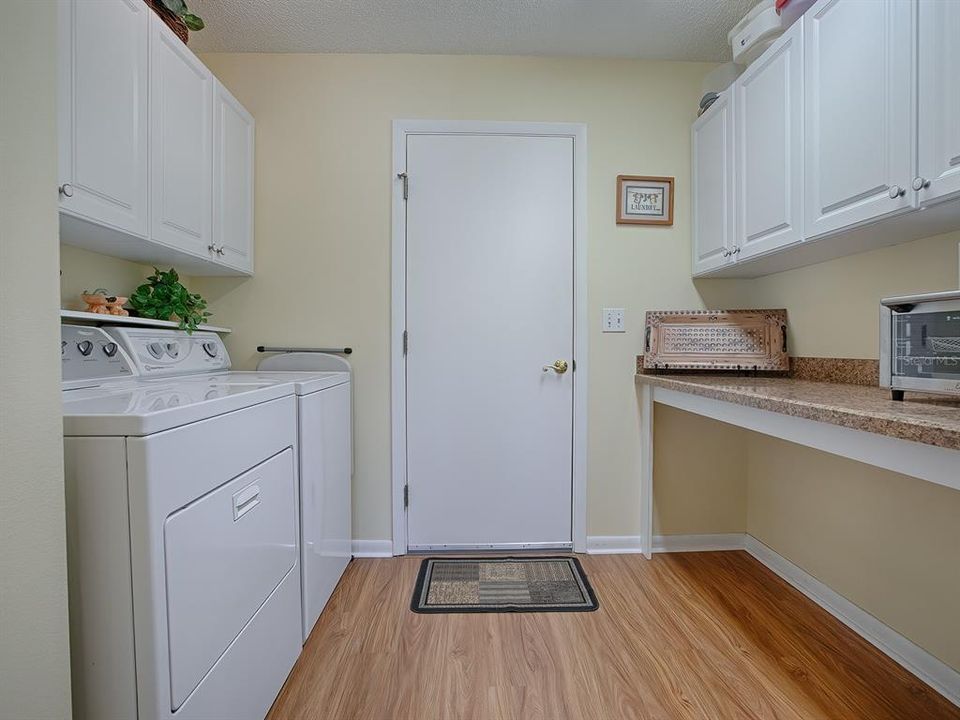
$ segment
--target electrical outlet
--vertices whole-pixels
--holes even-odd
[[[624,314],[624,308],[604,308],[602,319],[602,331],[605,333],[621,333],[625,332]]]

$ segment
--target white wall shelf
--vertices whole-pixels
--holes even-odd
[[[61,309],[60,314],[62,321],[80,321],[101,324],[118,324],[130,326],[168,328],[178,328],[180,324],[176,322],[128,316],[118,316],[79,311]],[[225,334],[232,333],[231,328],[203,324],[198,326],[198,330]]]

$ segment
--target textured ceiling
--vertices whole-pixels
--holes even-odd
[[[729,61],[731,53],[725,35],[757,0],[189,0],[190,10],[204,18],[207,29],[191,34],[190,47],[201,52],[278,52],[556,55],[711,61]]]

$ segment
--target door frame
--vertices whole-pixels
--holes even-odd
[[[392,516],[392,549],[394,556],[407,554],[407,514],[404,505],[404,488],[407,482],[406,425],[406,371],[403,339],[406,322],[406,212],[403,177],[406,172],[406,143],[408,135],[495,135],[563,137],[573,139],[574,223],[573,333],[574,337],[572,477],[572,539],[574,552],[586,552],[586,524],[588,337],[587,277],[588,267],[587,242],[587,133],[585,123],[567,123],[428,120],[393,120],[392,220],[391,261],[391,444]]]

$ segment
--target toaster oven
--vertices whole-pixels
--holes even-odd
[[[960,396],[960,290],[936,293],[886,298],[880,302],[880,385],[891,389],[893,400],[902,400],[906,391],[920,391]]]

